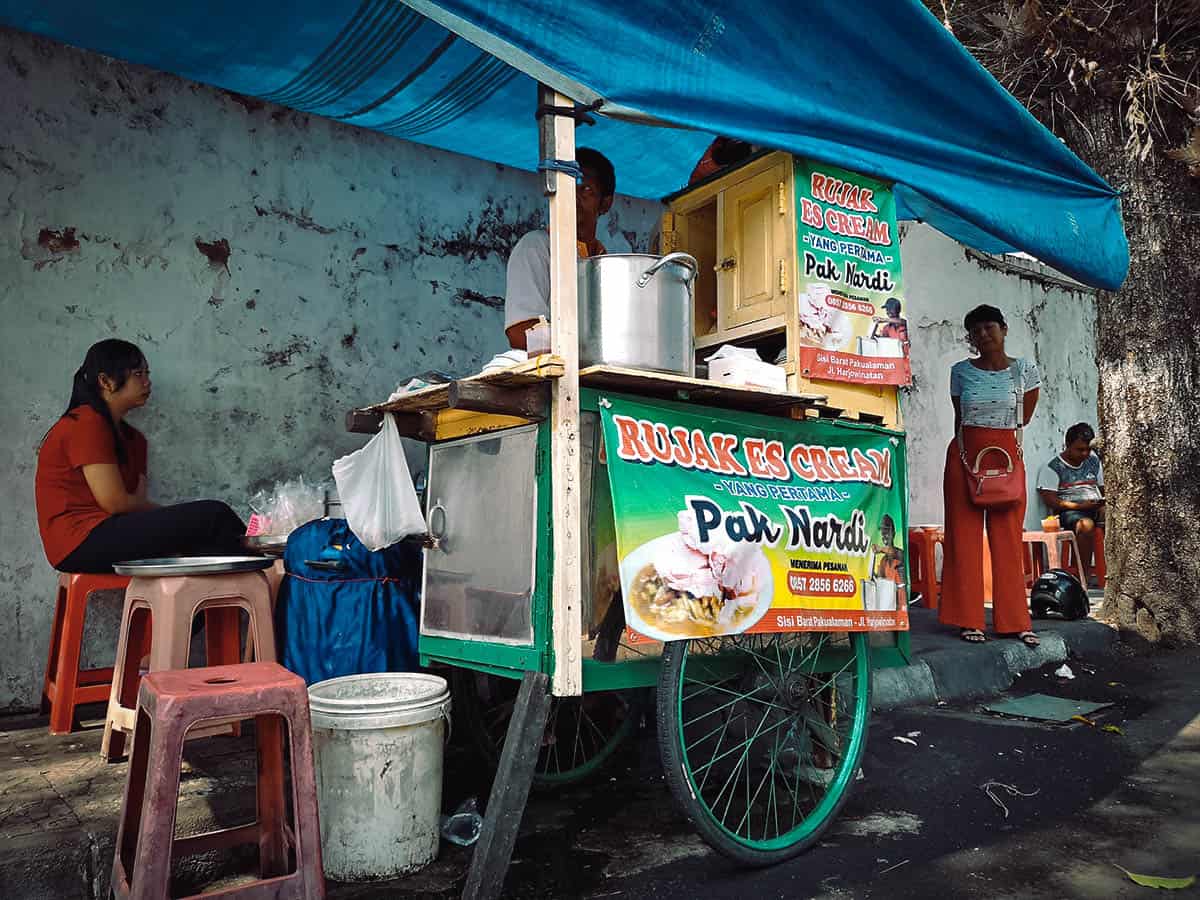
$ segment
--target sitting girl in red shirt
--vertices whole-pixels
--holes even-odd
[[[71,397],[66,412],[48,431],[39,450],[35,486],[39,528],[46,556],[51,565],[63,572],[111,572],[115,561],[171,556],[240,554],[245,525],[225,503],[208,500],[158,507],[147,499],[147,442],[142,434],[123,420],[127,412],[144,405],[152,392],[148,364],[138,347],[124,340],[109,339],[93,344],[74,377]]]

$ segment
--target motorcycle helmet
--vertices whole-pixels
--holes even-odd
[[[1049,612],[1068,620],[1080,619],[1089,616],[1090,607],[1088,595],[1075,575],[1061,568],[1056,568],[1043,573],[1034,583],[1030,595],[1031,610],[1034,618],[1046,618]]]

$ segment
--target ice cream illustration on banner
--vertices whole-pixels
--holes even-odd
[[[740,630],[752,624],[752,613],[766,611],[760,608],[764,590],[770,591],[770,567],[759,544],[732,541],[723,535],[701,542],[695,514],[687,509],[678,513],[678,531],[656,539],[645,546],[647,559],[634,576],[630,599],[639,619],[672,636],[698,636]]]
[[[683,534],[677,533],[664,540],[655,555],[653,565],[658,576],[671,591],[687,594],[694,598],[714,598],[721,596],[721,587],[711,566],[708,556],[696,548],[695,544],[689,544]]]
[[[798,305],[801,338],[804,342],[817,345],[830,350],[842,350],[851,338],[851,329],[849,321],[845,313],[835,305],[830,304],[829,299],[832,293],[829,285],[821,283],[809,284],[804,293],[800,293]]]
[[[733,542],[723,535],[705,542],[700,541],[697,519],[694,512],[689,510],[678,513],[679,532],[686,545],[705,555],[726,600],[717,619],[723,625],[728,625],[739,611],[752,610],[757,603],[764,556],[761,547],[757,544],[745,542]]]

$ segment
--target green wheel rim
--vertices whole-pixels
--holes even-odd
[[[637,691],[592,692],[581,697],[553,698],[534,775],[534,786],[561,786],[585,779],[602,768],[638,725],[642,706],[640,695]],[[464,698],[463,723],[471,732],[475,744],[492,765],[498,762],[510,719],[519,683],[513,680],[459,669],[456,673],[457,690]]]
[[[555,738],[554,743],[539,754],[535,783],[546,786],[567,784],[584,779],[602,768],[637,725],[639,704],[630,700],[627,692],[603,692],[568,698],[555,698],[548,716],[546,734]]]
[[[688,811],[703,835],[721,851],[733,844],[744,862],[770,862],[768,855],[783,858],[812,844],[838,812],[855,778],[865,744],[870,707],[870,659],[866,634],[752,634],[690,641],[678,650],[683,654],[673,695],[676,748],[691,803]]]

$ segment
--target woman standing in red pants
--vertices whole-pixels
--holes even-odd
[[[943,623],[960,627],[962,639],[972,643],[984,642],[983,544],[985,528],[992,561],[993,626],[995,633],[1016,635],[1026,646],[1036,646],[1040,641],[1033,632],[1026,598],[1022,562],[1025,501],[1025,470],[1020,447],[1020,429],[1030,421],[1038,399],[1041,378],[1035,363],[1007,356],[1004,345],[1008,329],[1000,309],[983,304],[970,311],[964,319],[968,342],[978,355],[955,364],[951,370],[951,397],[955,414],[955,435],[947,449],[944,478],[945,532],[942,597],[938,616]],[[984,509],[972,501],[965,459],[973,461],[984,447],[1000,447],[1009,453],[1020,488],[1019,500],[1005,507]]]

